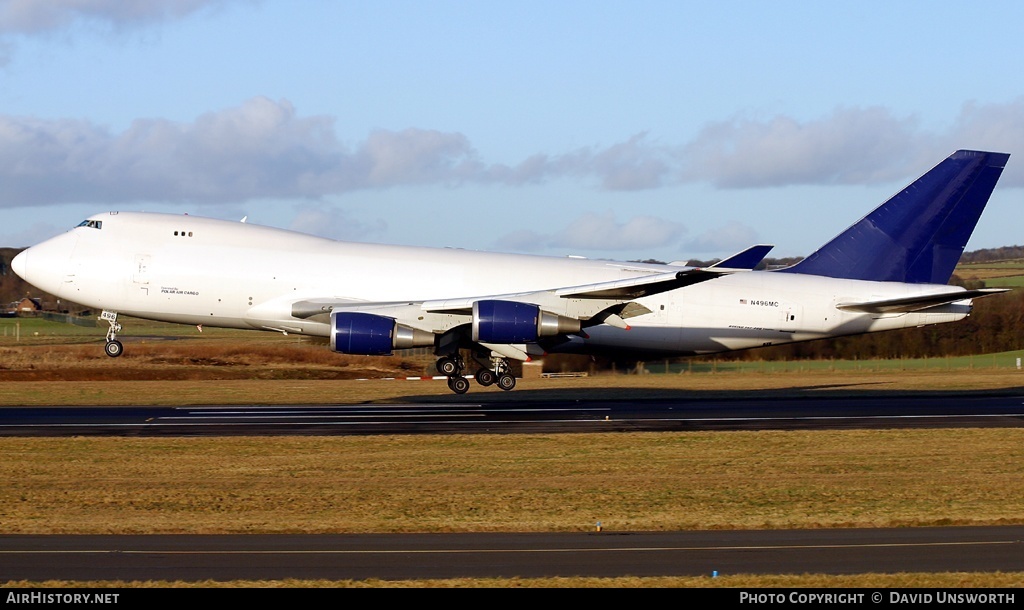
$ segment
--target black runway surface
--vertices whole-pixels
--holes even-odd
[[[449,402],[410,402],[399,404],[332,405],[253,405],[158,407],[141,406],[49,407],[0,407],[0,436],[122,435],[127,436],[301,435],[497,433],[543,433],[724,430],[985,427],[1024,427],[1024,391],[999,394],[908,394],[843,397],[746,398],[718,399],[699,398],[618,400],[531,400],[525,392],[522,397],[491,402],[464,400]]]
[[[401,579],[659,576],[705,576],[733,574],[846,574],[916,572],[1024,572],[1024,526],[881,529],[656,532],[411,534],[342,535],[300,535],[0,536],[0,580],[114,580],[137,581],[162,580],[201,581],[308,579]]]

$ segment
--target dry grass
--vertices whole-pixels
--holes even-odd
[[[38,583],[19,581],[1,583],[4,587],[115,588],[264,588],[495,588],[587,588],[591,589],[624,588],[738,588],[756,589],[777,588],[941,588],[962,587],[996,589],[1024,587],[1024,573],[899,573],[825,576],[821,575],[728,575],[692,577],[551,578],[467,579],[440,579],[405,581],[387,581],[378,579],[329,581],[321,580],[234,581],[230,582],[213,581],[181,582],[159,581],[136,582],[124,581],[93,581],[85,582],[49,581]]]
[[[114,360],[104,354],[101,340],[82,343],[14,345],[12,341],[0,348],[0,381],[78,381],[102,379],[137,380],[266,379],[350,379],[373,377],[421,375],[434,359],[429,357],[375,357],[349,356],[333,352],[324,345],[308,340],[283,340],[277,337],[254,333],[250,339],[139,339],[127,343],[124,355]]]
[[[1024,489],[1024,430],[1018,429],[581,434],[575,435],[466,435],[375,437],[179,438],[2,438],[0,521],[5,533],[218,533],[516,531],[587,531],[599,521],[610,531],[748,528],[868,527],[1024,523],[1020,502]]]

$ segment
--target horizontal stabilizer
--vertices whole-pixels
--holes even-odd
[[[1009,291],[1009,289],[993,288],[950,292],[868,302],[838,304],[837,308],[842,310],[869,313],[906,313],[925,309],[936,306],[974,298],[979,298]]]

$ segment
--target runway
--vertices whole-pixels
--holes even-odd
[[[82,581],[105,580],[146,581],[150,580],[213,581],[302,579],[353,580],[375,579],[392,580],[465,578],[665,576],[706,576],[736,574],[845,574],[917,572],[1024,572],[1024,526],[1002,527],[605,533],[333,535],[141,536],[0,536],[0,572],[5,579],[39,581],[54,579]]]
[[[169,407],[133,406],[56,407],[11,407],[0,409],[0,436],[34,436],[95,435],[118,436],[311,435],[497,433],[542,433],[729,430],[982,427],[1024,427],[1024,393],[1003,394],[877,395],[848,397],[644,399],[638,400],[541,400],[525,397],[490,401],[485,399],[444,402],[415,402],[355,405],[237,405]]]

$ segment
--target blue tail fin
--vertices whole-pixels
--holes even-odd
[[[1005,165],[1010,154],[976,151],[958,150],[924,175],[802,261],[779,271],[849,279],[940,284],[948,282]]]

